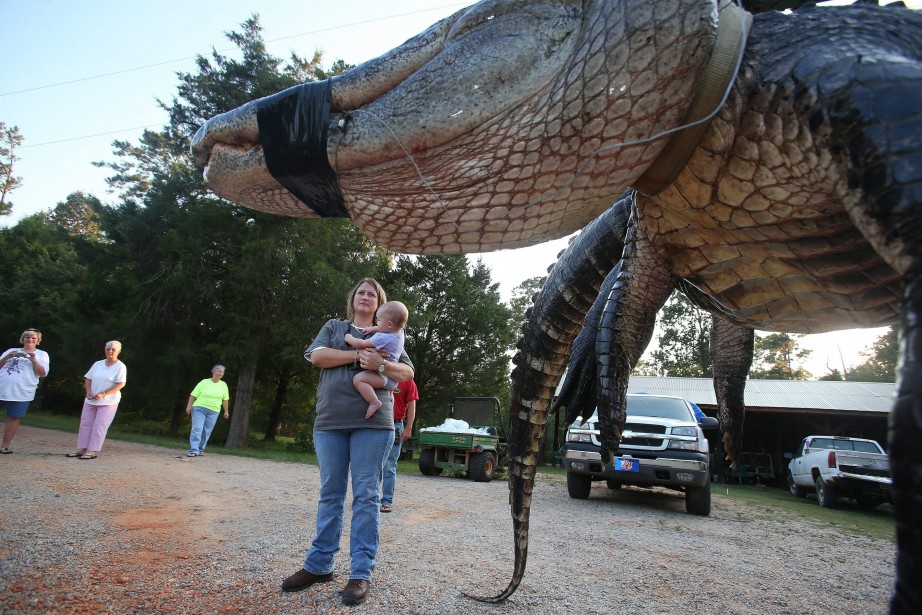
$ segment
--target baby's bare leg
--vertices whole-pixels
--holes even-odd
[[[369,419],[382,405],[375,392],[375,388],[383,386],[382,377],[375,372],[363,371],[356,374],[353,378],[354,385],[365,401],[369,403],[365,418]]]

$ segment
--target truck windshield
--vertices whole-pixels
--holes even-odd
[[[635,416],[647,416],[688,421],[694,421],[694,417],[683,399],[637,395],[639,396],[628,396],[626,412],[628,417]]]
[[[868,453],[881,454],[881,451],[875,443],[863,441],[838,439],[818,438],[814,438],[810,444],[811,449],[853,450],[859,452]]]

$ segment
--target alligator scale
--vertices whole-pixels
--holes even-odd
[[[717,334],[727,334],[727,357],[714,358],[721,424],[731,457],[738,448],[745,370],[751,357],[751,329],[805,333],[902,323],[900,376],[889,436],[897,536],[897,570],[891,613],[922,613],[922,261],[922,15],[901,7],[851,6],[749,14],[733,6],[705,0],[485,0],[446,18],[403,45],[330,81],[304,84],[210,119],[195,136],[193,150],[213,191],[244,206],[295,216],[349,216],[371,238],[396,252],[475,252],[530,245],[579,230],[603,213],[628,188],[632,188],[557,267],[537,297],[516,358],[510,442],[510,494],[515,535],[515,566],[511,583],[491,601],[504,600],[517,589],[525,570],[531,495],[551,398],[573,346],[583,356],[572,390],[598,390],[604,454],[611,456],[619,447],[628,375],[650,339],[656,312],[676,287],[715,314]],[[586,316],[588,342],[573,344]],[[593,308],[591,294],[602,286],[607,290]]]

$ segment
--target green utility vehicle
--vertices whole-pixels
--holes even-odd
[[[444,471],[463,473],[476,482],[488,482],[493,480],[497,473],[505,471],[507,452],[507,439],[499,401],[496,397],[460,397],[454,399],[445,418],[464,421],[473,429],[483,428],[486,433],[461,433],[449,431],[420,431],[418,437],[419,467],[422,474],[428,476],[438,476]],[[502,432],[497,432],[496,424]]]

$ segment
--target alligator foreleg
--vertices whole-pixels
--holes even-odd
[[[608,296],[601,316],[596,344],[597,348],[599,384],[598,409],[602,446],[601,455],[604,463],[609,463],[618,450],[625,418],[626,397],[629,376],[651,339],[657,314],[677,285],[678,279],[644,236],[636,230],[637,218],[633,217],[625,238],[625,245],[617,278]]]

